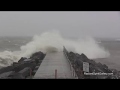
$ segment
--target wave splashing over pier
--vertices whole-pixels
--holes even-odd
[[[32,40],[33,41],[31,41],[25,45],[21,46],[20,51],[13,51],[15,52],[7,51],[7,55],[6,56],[5,52],[0,52],[2,56],[0,57],[1,62],[7,58],[8,63],[10,59],[10,65],[11,63],[12,62],[17,61],[22,57],[29,57],[34,53],[40,51],[44,53],[51,52],[58,52],[63,51],[63,46],[65,46],[66,47],[68,51],[72,51],[80,54],[83,53],[90,59],[105,58],[109,57],[109,55],[110,55],[108,51],[103,48],[105,47],[101,47],[94,39],[90,37],[74,40],[69,39],[62,37],[62,35],[57,31],[52,31],[48,32],[44,32],[39,35],[35,35]],[[14,54],[14,58],[13,57],[12,55]],[[10,55],[8,55],[9,53],[10,52]],[[16,59],[14,60],[12,59]]]

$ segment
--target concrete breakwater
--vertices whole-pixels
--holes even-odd
[[[21,58],[18,62],[14,62],[11,66],[5,67],[0,69],[0,79],[32,79],[32,78],[35,74],[37,70],[42,62],[46,54],[45,54],[41,52],[37,52],[33,54],[32,54],[30,58],[22,57]]]

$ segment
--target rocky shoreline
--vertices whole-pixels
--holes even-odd
[[[22,57],[21,58],[18,62],[12,62],[14,63],[10,66],[6,67],[0,69],[0,79],[31,79],[34,75],[42,62],[45,56],[45,54],[41,52],[37,52],[33,54],[32,54],[30,58]]]
[[[66,51],[66,53],[72,65],[72,66],[74,69],[78,77],[78,79],[120,79],[120,71],[118,71],[115,69],[109,69],[107,65],[103,64],[99,63],[101,62],[97,63],[93,60],[89,59],[88,59],[86,55],[82,53],[81,55],[77,53],[71,52]],[[89,63],[89,73],[93,73],[95,75],[90,75],[84,74],[85,72],[83,70],[83,62],[85,62]],[[110,74],[110,73],[113,75],[98,75],[97,73],[103,73]],[[95,74],[96,73],[96,76]]]

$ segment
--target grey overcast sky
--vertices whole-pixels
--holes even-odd
[[[39,33],[46,31],[51,31],[49,30],[55,29],[59,30],[62,34],[73,37],[77,37],[86,35],[90,35],[94,37],[109,37],[113,38],[120,37],[120,13],[116,11],[112,12],[113,11],[108,12],[110,11],[73,11],[67,12],[69,11],[36,11],[29,11],[31,12],[26,11],[20,12],[22,11],[10,11],[6,12],[1,11],[0,14],[0,36],[32,36]]]

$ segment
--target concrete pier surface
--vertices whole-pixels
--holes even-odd
[[[53,79],[57,78],[58,79],[71,79],[75,78],[72,76],[72,72],[71,72],[69,63],[66,58],[63,52],[50,52],[52,53],[47,53],[46,56],[41,64],[41,65],[34,76],[33,79]]]

